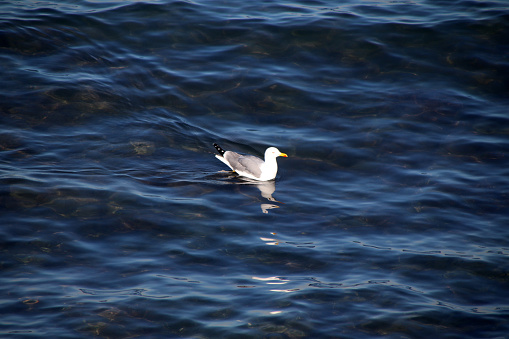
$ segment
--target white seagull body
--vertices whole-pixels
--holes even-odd
[[[240,175],[252,179],[260,181],[266,181],[274,179],[277,173],[278,167],[276,159],[278,156],[287,157],[287,154],[280,152],[276,147],[269,147],[265,152],[265,161],[257,157],[249,155],[243,155],[230,151],[224,151],[221,147],[216,144],[213,145],[220,154],[214,156]]]

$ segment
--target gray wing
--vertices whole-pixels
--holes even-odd
[[[261,165],[264,164],[264,161],[254,156],[244,156],[234,152],[227,151],[224,156],[234,170],[237,171],[249,173],[256,177],[261,177]]]

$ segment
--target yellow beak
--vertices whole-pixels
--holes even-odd
[[[280,153],[279,156],[286,157],[288,157],[288,155],[284,153]]]

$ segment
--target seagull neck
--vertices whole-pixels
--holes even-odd
[[[276,175],[278,168],[277,162],[275,157],[267,157],[263,166],[265,174],[271,177],[272,179]]]
[[[265,157],[265,164],[269,166],[273,166],[274,163],[276,167],[277,166],[277,162],[275,157]]]
[[[261,166],[262,168],[262,174],[259,180],[265,181],[274,179],[276,176],[278,169],[277,160],[276,162],[276,157],[269,155],[270,156],[265,156],[265,160],[263,165]]]

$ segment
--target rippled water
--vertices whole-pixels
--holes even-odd
[[[332,1],[196,1],[13,1],[0,3],[0,288],[2,299],[0,334],[5,337],[324,338],[506,338],[509,331],[509,119],[507,111],[509,104],[509,7],[505,1],[351,1],[339,3]],[[230,173],[214,156],[213,141],[228,149],[261,156],[267,146],[275,146],[290,156],[279,160],[279,172],[275,182],[249,183]]]

